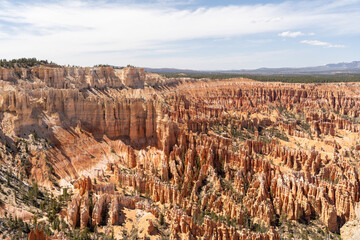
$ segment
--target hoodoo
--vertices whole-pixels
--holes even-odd
[[[117,239],[141,237],[156,239],[162,236],[172,239],[254,239],[275,240],[283,237],[299,238],[305,233],[312,238],[336,237],[343,226],[347,229],[358,223],[357,214],[360,195],[359,180],[360,85],[356,83],[311,84],[263,83],[244,78],[219,80],[180,78],[168,78],[133,67],[118,69],[110,67],[78,68],[74,67],[37,66],[25,68],[0,68],[0,101],[1,197],[2,201],[1,214],[18,227],[6,230],[3,235],[15,235],[20,225],[28,230],[29,239],[68,239],[88,235],[98,239],[113,235]],[[6,206],[11,206],[14,211],[6,214]]]

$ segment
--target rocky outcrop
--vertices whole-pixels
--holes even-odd
[[[86,193],[93,189],[92,183],[90,177],[88,176],[87,178],[79,179],[78,181],[74,183],[74,187],[75,189],[79,189],[79,193],[81,197],[82,196]]]
[[[66,209],[67,222],[73,228],[123,226],[126,216],[123,212],[125,208],[148,213],[151,217],[145,230],[147,234],[157,234],[165,228],[158,228],[154,217],[164,216],[172,239],[280,239],[275,228],[280,218],[289,221],[307,222],[317,219],[332,232],[336,232],[347,222],[354,220],[356,215],[355,207],[360,198],[359,177],[359,110],[360,104],[358,84],[342,84],[306,85],[275,83],[260,83],[242,79],[216,80],[166,79],[137,68],[116,69],[103,67],[95,68],[55,68],[36,67],[28,69],[0,69],[1,84],[0,105],[0,146],[4,153],[3,161],[9,166],[14,163],[21,169],[27,168],[28,174],[39,182],[50,184],[58,179],[62,187],[73,183],[74,194]],[[261,233],[252,231],[260,228],[269,229]],[[30,165],[23,160],[29,159]]]
[[[154,221],[148,220],[148,224],[149,223],[146,231],[148,235],[157,235],[159,231],[158,230],[155,226],[153,222]]]
[[[35,228],[35,230],[31,230],[29,234],[28,235],[28,240],[46,240],[48,239],[44,232],[42,228],[38,229],[40,228]]]
[[[89,197],[87,196],[81,199],[80,212],[80,229],[84,229],[85,228],[89,225],[90,221],[90,206],[92,201],[93,201],[91,196]],[[74,225],[71,226],[75,227]]]
[[[42,99],[41,103],[35,103],[30,100],[30,96],[22,94],[3,94],[1,97],[1,103],[0,108],[4,111],[10,111],[17,115],[17,119],[14,123],[14,131],[16,135],[20,135],[35,131],[43,131],[50,139],[52,133],[51,126],[59,124],[69,125],[75,127],[81,123],[81,129],[89,131],[97,138],[102,138],[104,134],[111,139],[122,138],[130,138],[131,141],[150,140],[155,137],[156,121],[155,109],[156,107],[154,102],[143,103],[140,99],[127,100],[121,99],[100,98],[95,96],[87,97],[77,90],[49,90],[45,92],[33,92],[33,97]],[[45,112],[54,117],[54,121],[48,122],[39,117]]]
[[[110,202],[110,196],[106,194],[103,195],[102,194],[96,202],[95,202],[93,211],[92,216],[92,226],[102,225],[106,225],[107,224],[108,216],[108,206]]]
[[[341,238],[345,240],[353,240],[357,239],[360,233],[360,205],[358,204],[356,204],[355,209],[355,213],[356,217],[354,220],[350,221],[349,221],[342,226],[340,230]]]
[[[360,234],[360,222],[357,218],[357,220],[350,221],[348,222],[340,229],[341,239],[348,240],[356,240]]]
[[[128,67],[121,69],[115,69],[111,67],[95,67],[91,68],[87,67],[83,68],[73,67],[49,67],[41,66],[39,67],[33,67],[28,69],[20,68],[12,68],[8,69],[0,68],[0,80],[15,82],[21,80],[26,80],[36,82],[36,81],[48,87],[62,89],[77,88],[75,89],[96,88],[122,88],[126,87],[135,88],[144,88],[145,85],[150,86],[160,85],[163,81],[162,77],[156,74],[151,73],[147,73],[141,68]]]
[[[280,239],[280,235],[272,228],[266,233],[261,234],[257,233],[252,233],[245,230],[239,231],[231,227],[226,226],[225,223],[215,222],[205,215],[204,222],[200,225],[194,223],[192,218],[183,213],[180,209],[174,209],[169,212],[168,216],[171,221],[170,229],[171,233],[170,239],[180,239],[182,234],[191,238],[196,238],[201,236],[205,239],[262,239],[271,239],[273,240]]]
[[[79,196],[75,196],[77,197],[73,198],[71,202],[68,206],[67,216],[69,224],[71,227],[76,228],[80,223],[80,198]]]

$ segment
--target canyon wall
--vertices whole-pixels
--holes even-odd
[[[325,231],[336,232],[346,223],[356,218],[356,206],[359,201],[359,151],[360,109],[359,84],[306,84],[261,83],[245,79],[209,80],[169,79],[134,68],[117,69],[109,68],[55,68],[38,67],[26,69],[0,69],[0,98],[1,142],[9,153],[2,156],[4,163],[14,162],[20,167],[24,158],[29,159],[31,168],[26,170],[30,179],[34,179],[45,186],[53,187],[55,181],[60,187],[70,187],[75,193],[64,210],[67,223],[74,229],[80,229],[123,225],[123,209],[138,209],[158,218],[164,214],[171,239],[278,239],[282,236],[289,237],[289,232],[281,232],[282,226],[289,222],[300,224],[316,222],[317,226]],[[151,223],[149,232],[158,232],[160,228]],[[21,166],[17,171],[23,171]],[[89,205],[90,199],[94,205]]]

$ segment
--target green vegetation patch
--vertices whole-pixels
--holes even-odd
[[[174,73],[168,72],[170,73],[158,73],[164,76],[170,78],[176,78],[185,77],[197,79],[207,78],[210,79],[218,79],[241,78],[247,78],[263,82],[274,82],[297,83],[319,83],[342,82],[360,82],[360,74],[347,74],[343,73],[335,74],[324,74],[302,75],[270,75],[248,74],[219,73],[216,72],[212,73],[203,72],[185,73]]]
[[[56,67],[60,66],[52,62],[48,62],[48,60],[39,60],[35,58],[21,58],[19,59],[11,59],[13,60],[0,59],[0,67],[8,68],[19,67],[25,67],[23,68],[30,67],[38,66],[42,65],[54,67]]]

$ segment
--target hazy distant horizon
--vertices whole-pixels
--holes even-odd
[[[32,1],[24,0],[8,1],[0,0],[0,58],[11,59],[25,57],[35,57],[39,59],[47,59],[56,63],[83,66],[92,66],[98,64],[107,64],[119,66],[132,65],[153,68],[171,68],[201,70],[218,70],[296,67],[320,66],[331,63],[350,62],[358,60],[360,30],[355,23],[360,22],[360,0],[322,1],[240,1],[209,1],[201,0],[179,1],[164,0],[156,1],[106,1],[102,0],[82,1],[46,1],[40,0]]]

